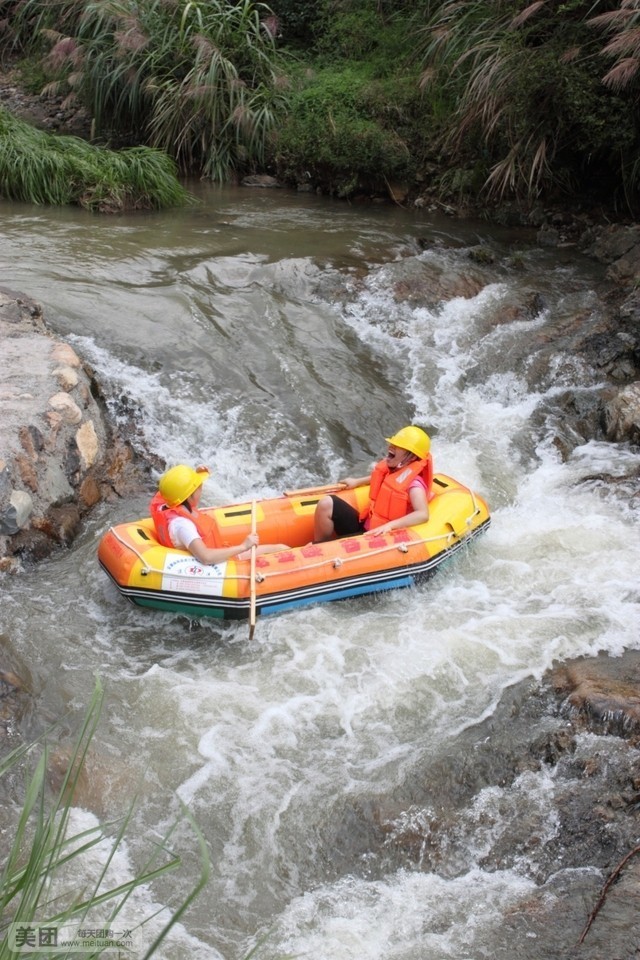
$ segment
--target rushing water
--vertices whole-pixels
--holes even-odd
[[[544,841],[558,828],[550,812],[553,770],[521,777],[509,789],[487,788],[471,799],[442,847],[438,869],[424,869],[401,850],[370,849],[362,825],[367,809],[392,832],[411,822],[424,832],[433,813],[409,786],[497,706],[504,691],[520,678],[541,676],[555,659],[637,647],[639,543],[625,496],[592,479],[597,473],[624,477],[639,461],[629,448],[594,442],[578,446],[564,463],[553,443],[553,424],[541,414],[566,385],[597,386],[570,357],[540,382],[531,384],[524,341],[590,299],[589,267],[543,252],[523,238],[392,207],[354,208],[312,196],[200,188],[202,204],[187,211],[109,218],[4,203],[0,241],[0,282],[43,301],[50,326],[90,362],[105,387],[114,416],[136,422],[135,445],[162,462],[207,462],[214,472],[204,495],[215,504],[339,478],[379,457],[389,432],[414,419],[432,432],[435,465],[485,494],[494,514],[490,531],[421,587],[259,620],[252,643],[245,624],[193,621],[127,606],[95,564],[96,541],[110,523],[146,514],[150,489],[131,502],[97,507],[73,546],[18,577],[3,579],[1,632],[8,649],[30,668],[41,722],[87,705],[96,673],[106,686],[106,705],[94,745],[95,815],[113,818],[141,791],[123,856],[110,866],[120,880],[171,822],[181,800],[188,805],[208,845],[213,869],[206,889],[161,950],[162,958],[242,958],[265,933],[257,957],[300,956],[323,960],[433,960],[495,956],[506,914],[536,890],[535,863],[515,856],[501,870],[483,867],[483,856],[515,820],[531,818]],[[397,265],[418,260],[444,274],[469,270],[468,248],[482,240],[504,265],[516,249],[521,271],[495,267],[492,281],[477,294],[419,306],[397,293]],[[139,917],[171,904],[198,874],[197,845],[186,822],[172,840],[186,861],[181,872],[137,893],[131,907]],[[531,318],[494,318],[522,286],[544,291],[546,308]],[[581,879],[577,870],[564,880],[566,890]],[[513,941],[511,956],[527,945]]]

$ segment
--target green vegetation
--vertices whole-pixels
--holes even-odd
[[[96,136],[113,136],[143,142],[170,153],[184,172],[196,170],[206,177],[224,181],[240,169],[263,164],[265,143],[286,103],[282,94],[287,82],[276,66],[275,40],[265,23],[270,8],[248,0],[231,3],[221,0],[98,0],[94,2],[25,0],[18,8],[14,28],[15,41],[28,53],[40,47],[50,79],[47,91],[61,93],[85,105],[93,116]]]
[[[640,13],[633,13],[624,1],[614,13],[610,4],[575,1],[559,5],[548,0],[535,0],[531,4],[505,5],[499,0],[445,0],[420,29],[423,88],[449,100],[450,114],[443,133],[442,146],[457,166],[482,167],[481,190],[496,197],[567,198],[574,194],[632,205],[637,204],[638,174],[635,161],[640,143],[636,73],[640,61],[637,26]],[[606,48],[602,47],[602,27],[614,34]],[[600,17],[592,17],[597,9],[610,11]],[[618,59],[610,70],[609,56]]]
[[[410,180],[415,172],[414,162],[408,147],[397,129],[402,123],[402,109],[409,109],[416,96],[410,89],[404,104],[391,107],[387,100],[384,84],[371,79],[367,70],[346,68],[340,72],[328,68],[301,83],[297,93],[292,96],[290,113],[277,139],[277,164],[281,176],[287,181],[321,183],[325,191],[347,197],[362,191],[385,193],[390,182]]]
[[[323,187],[336,183],[380,190],[380,180],[407,177],[439,199],[492,204],[514,199],[529,205],[537,201],[598,203],[634,213],[640,204],[640,110],[640,10],[623,0],[574,0],[562,4],[549,0],[505,4],[502,0],[417,0],[411,3],[386,0],[325,0],[324,4],[296,4],[298,18],[304,16],[312,36],[301,56],[314,71],[305,88],[292,99],[290,114],[279,139],[286,172],[314,171],[307,158],[314,155],[322,159]],[[361,136],[349,134],[345,103],[357,114],[349,119],[357,133],[356,119],[377,126],[367,134],[379,151],[360,149]],[[283,31],[292,12],[289,0],[273,1],[276,15],[282,6]],[[325,143],[321,142],[319,110],[327,121]],[[375,110],[371,100],[372,84],[376,85]],[[410,158],[403,163],[400,142]],[[378,179],[371,177],[371,166],[377,166]],[[309,150],[315,138],[318,151]]]
[[[116,212],[127,209],[163,208],[187,203],[188,195],[177,178],[174,162],[166,155],[149,147],[137,147],[117,152],[91,146],[79,138],[48,134],[16,119],[0,107],[0,193],[6,198],[43,204],[77,204],[89,210]]]
[[[418,67],[408,61],[407,12],[401,5],[372,0],[353,0],[342,3],[299,4],[296,8],[299,18],[304,14],[313,31],[305,53],[298,52],[288,112],[274,144],[274,163],[279,175],[290,182],[319,184],[323,191],[347,198],[355,194],[387,194],[392,183],[413,182],[432,135],[431,108],[420,91]],[[292,15],[290,4],[285,4],[284,31]],[[279,13],[281,4],[276,3],[273,8]]]
[[[507,4],[499,0],[273,0],[269,6],[249,0],[27,0],[0,2],[0,11],[11,28],[4,41],[20,51],[33,74],[45,75],[47,87],[88,108],[98,135],[120,143],[144,143],[169,153],[181,171],[222,181],[252,172],[272,172],[290,183],[305,184],[339,196],[385,193],[400,180],[437,198],[482,204],[511,200],[597,203],[633,212],[640,205],[640,10],[626,0],[533,0]]]
[[[105,874],[124,839],[133,810],[118,824],[92,827],[73,835],[70,820],[73,798],[100,715],[103,699],[102,687],[98,682],[60,787],[51,799],[46,786],[49,751],[44,747],[28,783],[18,820],[0,876],[0,960],[15,956],[6,937],[7,926],[15,920],[25,927],[36,924],[40,927],[66,923],[74,927],[104,927],[105,916],[113,926],[136,888],[180,866],[180,859],[169,847],[170,836],[176,825],[152,849],[147,861],[133,878],[111,889],[105,881]],[[198,840],[201,864],[201,877],[147,949],[144,960],[152,956],[175,924],[205,885],[209,876],[209,861],[205,843],[195,825],[191,823]],[[74,867],[100,845],[100,860],[104,855],[105,839],[111,847],[92,888],[88,889],[78,881]],[[34,744],[16,749],[0,762],[0,778],[16,771],[23,761],[38,745]],[[52,951],[46,955],[51,960],[68,956],[68,950]],[[83,954],[90,960],[100,955],[104,950]]]

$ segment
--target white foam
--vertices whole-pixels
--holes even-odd
[[[477,864],[454,878],[399,870],[373,881],[347,876],[325,884],[322,840],[335,837],[336,817],[363,798],[390,795],[460,731],[490,715],[505,689],[522,677],[539,677],[555,659],[637,647],[639,548],[632,502],[597,475],[625,477],[638,468],[638,453],[627,446],[593,442],[577,447],[565,462],[535,417],[560,388],[596,389],[576,358],[558,358],[545,382],[530,390],[526,363],[509,363],[510,349],[548,322],[549,313],[492,326],[491,317],[512,283],[492,282],[477,295],[418,309],[393,299],[385,267],[371,272],[347,305],[328,301],[305,313],[301,299],[318,297],[317,272],[298,249],[284,264],[249,250],[243,231],[273,230],[283,237],[292,221],[281,210],[272,226],[273,199],[245,210],[237,199],[225,210],[241,253],[237,261],[208,217],[182,243],[174,263],[172,221],[160,217],[162,250],[154,253],[152,233],[132,233],[125,248],[140,259],[109,254],[109,225],[90,233],[92,250],[47,229],[19,269],[54,260],[61,274],[36,281],[36,290],[67,288],[74,270],[81,277],[64,300],[84,332],[96,298],[125,278],[109,309],[126,300],[142,327],[129,330],[135,350],[100,325],[100,342],[84,333],[72,338],[110,389],[114,411],[123,396],[134,411],[139,445],[165,463],[205,461],[215,471],[205,490],[205,503],[220,503],[275,491],[267,477],[287,477],[287,488],[342,475],[349,450],[377,449],[388,425],[371,414],[371,403],[382,394],[385,421],[404,420],[408,406],[432,433],[436,466],[486,495],[494,517],[489,532],[456,555],[432,581],[413,589],[259,619],[251,645],[246,624],[186,623],[182,617],[127,607],[95,566],[95,537],[131,504],[99,507],[100,522],[66,558],[55,558],[10,584],[2,603],[8,629],[38,675],[42,690],[58,687],[60,700],[81,704],[97,671],[109,676],[109,713],[101,737],[151,771],[145,824],[152,825],[169,792],[190,803],[212,851],[213,873],[209,891],[189,912],[188,926],[236,946],[275,921],[275,950],[330,960],[463,959],[491,954],[491,937],[508,907],[533,890],[533,883],[512,871],[485,873],[477,865],[482,852],[506,825],[499,813],[530,804],[537,823],[544,820],[545,794],[554,788],[544,774],[518,782],[513,792],[488,789],[471,802],[459,825]],[[188,369],[202,344],[207,314],[231,318],[239,340],[220,340],[224,364],[248,374],[222,396],[204,374]],[[241,346],[251,347],[255,317],[261,318],[283,393],[297,392],[291,410],[259,384]],[[185,342],[186,370],[166,372],[150,332],[169,302],[178,318],[164,326],[164,350],[174,337]],[[309,396],[305,348],[330,357]],[[346,217],[333,206],[310,220],[328,233],[343,230]],[[354,410],[336,400],[349,361],[355,369]],[[362,349],[362,367],[337,336],[343,327]],[[297,424],[301,414],[315,422],[313,446]],[[141,275],[150,287],[141,303],[134,288]],[[182,955],[197,956],[200,945],[186,942]],[[347,246],[356,253],[363,244],[354,233]],[[151,891],[142,906],[163,899]],[[403,812],[425,820],[427,810]]]
[[[320,960],[387,960],[391,957],[421,958],[425,960],[470,960],[478,955],[478,945],[499,926],[504,910],[514,906],[534,889],[532,883],[509,872],[485,873],[473,870],[458,878],[448,881],[435,875],[400,871],[384,880],[371,882],[349,877],[332,885],[323,886],[294,899],[267,939],[270,951],[296,956],[308,955]]]

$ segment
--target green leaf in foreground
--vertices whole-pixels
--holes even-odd
[[[100,843],[103,851],[108,832],[115,824],[95,825],[74,835],[70,821],[74,792],[99,720],[103,701],[103,688],[98,680],[61,785],[54,797],[49,799],[46,783],[48,752],[45,746],[27,785],[12,842],[0,875],[0,960],[16,957],[5,935],[10,923],[46,925],[70,922],[90,926],[105,919],[104,911],[97,917],[94,911],[108,904],[107,918],[111,923],[119,916],[132,893],[161,875],[180,866],[180,857],[168,846],[171,836],[180,821],[174,822],[159,843],[155,843],[145,863],[131,879],[111,888],[106,880],[107,870],[125,838],[135,805],[135,800],[108,842],[112,845],[92,885],[70,889],[68,881],[70,869]],[[150,958],[208,881],[210,870],[210,863],[204,839],[187,810],[183,807],[183,816],[189,821],[198,843],[201,868],[200,877],[153,940],[142,960]],[[0,777],[14,769],[38,744],[18,748],[0,762]],[[48,960],[56,960],[68,956],[68,951],[47,953]],[[84,955],[88,960],[100,956],[105,947]],[[64,883],[56,884],[63,872]]]

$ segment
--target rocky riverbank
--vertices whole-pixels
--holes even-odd
[[[126,494],[139,481],[145,469],[123,438],[117,436],[109,419],[94,374],[70,345],[52,336],[46,325],[42,306],[21,293],[0,287],[0,349],[3,361],[0,382],[2,421],[0,425],[0,571],[19,571],[22,562],[42,559],[58,546],[70,544],[78,532],[83,517],[99,501]]]

